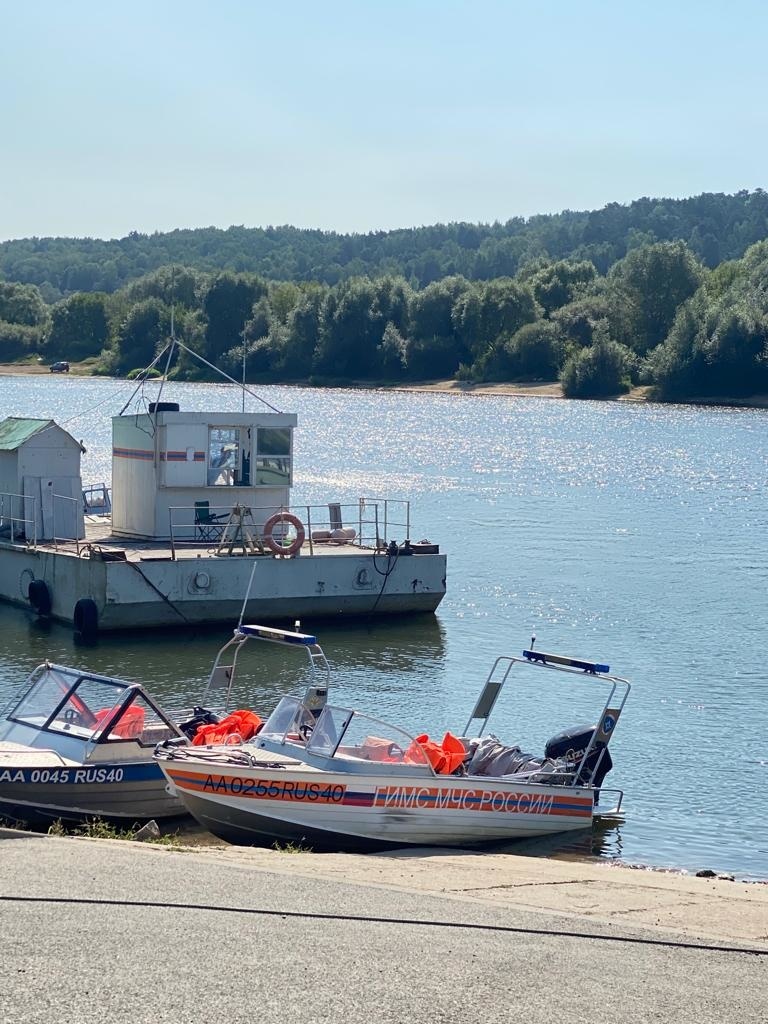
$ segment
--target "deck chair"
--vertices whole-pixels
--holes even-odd
[[[210,501],[194,501],[195,515],[195,537],[207,542],[211,541],[217,542],[221,539],[224,528],[223,524],[228,518],[227,514],[217,515],[210,513]]]

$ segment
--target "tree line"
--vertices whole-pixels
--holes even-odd
[[[450,276],[479,282],[517,275],[522,268],[538,260],[590,262],[602,276],[635,248],[664,241],[683,241],[702,264],[711,269],[723,262],[740,258],[750,246],[768,236],[768,194],[761,189],[730,194],[705,194],[680,200],[643,198],[626,205],[614,203],[596,211],[570,211],[488,224],[455,223],[359,234],[281,227],[178,230],[151,234],[132,232],[122,239],[64,238],[30,238],[0,242],[0,280],[37,286],[49,305],[75,292],[116,292],[140,277],[169,264],[184,265],[206,273],[225,271],[256,274],[268,280],[335,285],[352,278],[402,277],[416,290]]]
[[[205,271],[166,265],[111,293],[80,291],[49,305],[37,285],[0,282],[0,362],[38,355],[41,359],[93,360],[94,372],[115,375],[134,374],[151,363],[173,330],[186,346],[239,379],[244,357],[247,380],[331,383],[418,381],[451,378],[476,382],[560,380],[567,396],[596,397],[618,394],[636,384],[652,385],[660,398],[677,399],[711,396],[742,396],[768,390],[768,240],[752,245],[741,259],[723,262],[711,270],[684,241],[638,244],[603,274],[592,260],[531,258],[515,274],[477,281],[455,273],[415,288],[403,275],[357,276],[335,283],[274,281],[257,274]],[[178,379],[203,379],[210,373],[183,351],[169,371]]]

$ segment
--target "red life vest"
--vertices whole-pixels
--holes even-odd
[[[198,728],[192,741],[193,745],[225,744],[230,737],[236,737],[243,741],[250,739],[258,732],[262,724],[261,718],[250,710],[238,710],[227,715],[221,722],[202,725]]]

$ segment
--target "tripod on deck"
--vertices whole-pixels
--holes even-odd
[[[226,523],[223,527],[220,540],[216,551],[217,555],[233,555],[235,547],[240,547],[243,555],[265,553],[264,546],[258,534],[250,507],[237,504],[233,508]]]

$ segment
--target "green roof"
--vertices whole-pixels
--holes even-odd
[[[13,451],[18,449],[30,438],[43,430],[56,425],[52,419],[38,419],[14,417],[8,417],[0,423],[0,451]]]

